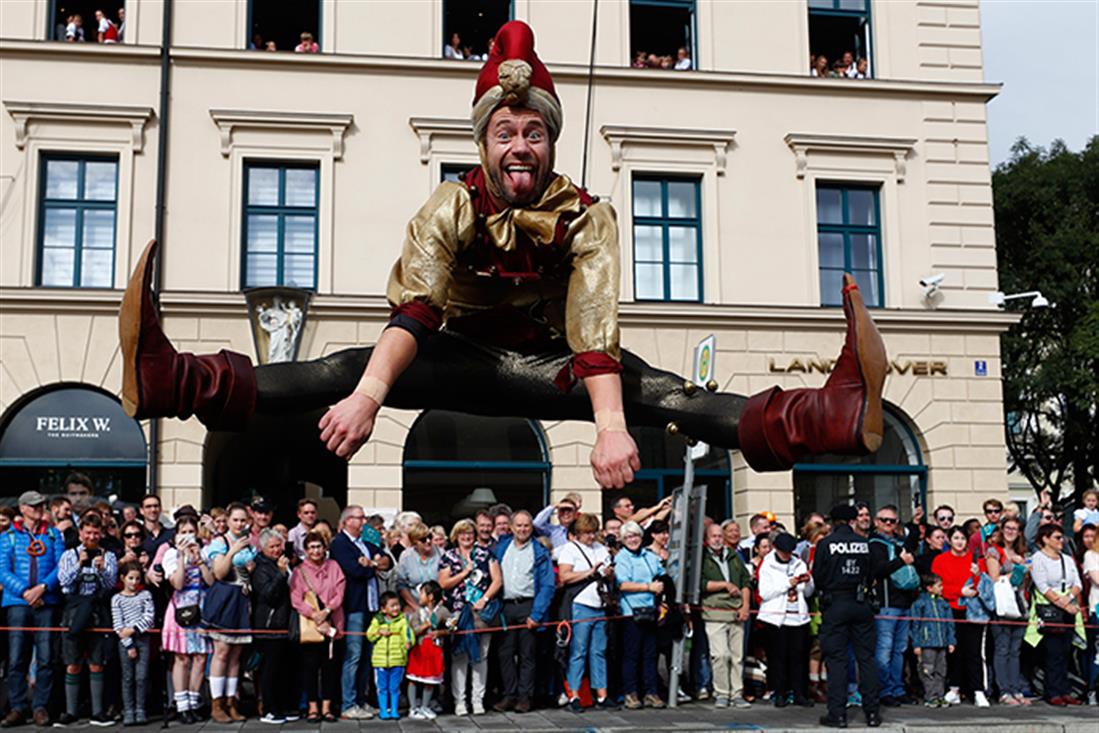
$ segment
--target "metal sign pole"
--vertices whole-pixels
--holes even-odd
[[[690,454],[690,447],[685,450],[685,463],[684,484],[676,493],[676,498],[673,504],[676,515],[680,519],[678,535],[680,539],[678,555],[676,559],[676,604],[681,607],[687,600],[687,580],[690,575],[688,560],[691,550],[690,544],[692,519],[691,504],[691,496],[693,492],[694,462]],[[679,680],[683,665],[685,640],[681,637],[673,642],[672,655],[669,671],[669,692],[667,704],[671,708],[678,707]]]

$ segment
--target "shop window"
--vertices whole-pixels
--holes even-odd
[[[284,164],[268,162],[245,163],[244,187],[243,276],[242,288],[279,285],[315,290],[317,273],[319,177],[316,164]]]
[[[630,44],[632,64],[635,68],[648,68],[689,70],[695,68],[694,30],[695,0],[630,0]]]
[[[826,77],[871,78],[873,69],[871,46],[870,0],[808,0],[809,21],[810,74]]]
[[[842,277],[844,272],[851,272],[858,284],[867,307],[881,307],[883,303],[882,249],[880,219],[879,191],[878,187],[852,186],[837,184],[817,184],[816,196],[818,244],[820,272],[821,304],[825,306],[842,306]]]
[[[467,60],[480,61],[486,59],[490,49],[490,43],[501,26],[505,24],[511,19],[513,11],[512,0],[443,0],[443,37],[440,53],[445,58],[453,60]]]
[[[638,176],[633,181],[634,294],[636,300],[680,301],[699,302],[702,298],[702,261],[700,183],[699,179]]]
[[[680,436],[669,436],[662,428],[636,427],[629,430],[637,445],[642,468],[635,475],[634,481],[621,490],[606,490],[601,492],[603,517],[612,517],[614,504],[623,496],[629,496],[636,509],[651,507],[683,485],[686,443]],[[731,516],[731,495],[732,479],[728,452],[711,445],[708,454],[695,461],[695,486],[706,486],[706,514],[720,521]]]
[[[927,470],[910,421],[891,405],[884,411],[884,430],[882,446],[875,454],[860,457],[825,455],[815,457],[812,461],[794,465],[795,515],[800,518],[814,511],[827,515],[832,507],[840,503],[865,502],[876,508],[889,504],[899,507],[903,518],[909,518],[917,501],[922,505],[925,499]]]
[[[118,157],[48,155],[43,158],[39,214],[38,284],[47,287],[113,288],[118,180]]]
[[[458,519],[468,517],[497,503],[505,503],[514,510],[525,509],[535,514],[548,502],[551,467],[544,437],[538,423],[520,418],[477,416],[442,410],[432,410],[423,413],[410,430],[404,447],[402,509],[419,512],[428,524],[442,524],[449,528]]]
[[[249,24],[250,34],[246,41],[246,48],[252,50],[293,51],[305,42],[302,34],[308,34],[319,49],[323,47],[320,33],[321,27],[321,0],[293,0],[289,2],[273,0],[249,0]]]
[[[125,42],[126,28],[125,0],[50,0],[49,26],[47,30],[47,37],[51,40],[63,42],[90,43],[98,43]],[[97,12],[101,12],[103,17],[97,17]]]

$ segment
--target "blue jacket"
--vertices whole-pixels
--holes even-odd
[[[913,648],[946,648],[957,643],[952,610],[948,602],[941,597],[932,597],[928,592],[923,592],[912,605],[909,612],[914,619],[910,624],[910,636]]]
[[[623,582],[648,584],[664,574],[663,564],[658,556],[650,550],[644,548],[637,555],[623,546],[614,557],[615,583],[620,586]],[[620,590],[620,606],[623,615],[634,616],[634,609],[655,606],[655,595],[649,591],[633,592]]]
[[[330,556],[339,566],[346,578],[345,593],[343,604],[344,613],[364,612],[375,610],[368,607],[369,595],[369,586],[376,583],[374,567],[363,567],[358,561],[362,554],[359,549],[344,532],[340,530],[332,540],[329,552]],[[372,559],[382,554],[382,550],[374,545],[364,541]]]
[[[58,571],[60,559],[65,550],[64,538],[57,530],[51,527],[41,534],[35,533],[34,537],[45,544],[45,554],[34,558],[26,552],[31,540],[30,534],[22,529],[22,520],[17,520],[10,530],[0,535],[0,583],[3,587],[2,607],[27,606],[22,594],[30,587],[31,565],[33,559],[36,565],[36,584],[45,584],[47,589],[43,599],[48,606],[61,604],[61,598]]]
[[[987,574],[981,572],[976,587],[979,595],[968,598],[963,596],[961,600],[966,609],[966,621],[980,623],[988,623],[995,612],[995,600],[993,583]],[[974,585],[972,577],[963,584],[963,589]]]
[[[528,541],[533,544],[534,554],[534,598],[529,618],[538,623],[545,621],[556,590],[556,577],[553,570],[552,559],[549,552],[533,537]],[[495,553],[496,560],[502,565],[505,553],[510,546],[514,539],[512,535],[507,535],[499,540]]]

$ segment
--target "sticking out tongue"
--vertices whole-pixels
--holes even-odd
[[[522,197],[531,193],[534,185],[534,178],[532,170],[507,170],[505,175],[514,195],[518,197]]]

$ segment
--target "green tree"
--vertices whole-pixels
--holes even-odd
[[[1076,500],[1099,479],[1099,270],[1099,139],[1096,135],[1080,153],[1073,153],[1058,139],[1046,150],[1019,139],[1013,147],[1011,159],[997,167],[992,176],[1000,286],[1007,293],[1038,290],[1054,304],[1048,308],[1025,308],[1022,319],[1002,337],[1006,437],[1011,461],[1037,491],[1048,488],[1056,502],[1063,485],[1071,486]]]

